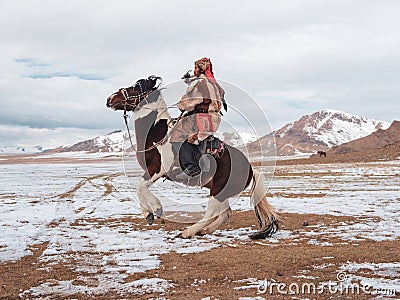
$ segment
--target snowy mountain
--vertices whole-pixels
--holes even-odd
[[[232,132],[216,133],[215,136],[222,140],[226,143],[232,146],[236,147],[247,144],[253,142],[257,140],[257,135],[254,133],[252,133],[244,131],[235,131],[237,132]]]
[[[308,133],[310,137],[314,137],[315,139],[324,143],[329,147],[336,146],[368,135],[380,129],[386,129],[390,126],[389,122],[382,121],[364,118],[338,111],[326,109],[304,117],[299,120],[300,125],[304,122],[304,131]]]
[[[71,146],[62,147],[57,150],[60,152],[66,152],[85,151],[93,153],[94,152],[123,152],[123,145],[125,140],[128,139],[127,133],[118,130],[103,136],[99,136],[91,139],[79,142]],[[132,138],[134,141],[134,136]]]
[[[386,152],[395,146],[396,149],[398,149],[400,145],[400,121],[393,121],[389,128],[382,130],[378,130],[367,136],[345,143],[338,146],[333,147],[328,151],[329,155],[334,154],[340,154],[368,152],[368,151],[380,149],[380,152]]]
[[[306,153],[312,153],[319,150],[326,150],[330,148],[368,135],[380,129],[386,129],[391,125],[388,122],[364,118],[335,110],[326,109],[301,117],[299,120],[289,123],[281,128],[263,137],[258,141],[247,145],[248,150],[251,152],[259,151],[260,147],[266,148],[271,155],[274,151],[272,144],[275,139],[276,151],[277,155],[292,155]]]

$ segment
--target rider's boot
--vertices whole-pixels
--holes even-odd
[[[198,150],[197,149],[197,145],[191,144],[186,141],[181,144],[179,151],[179,157],[180,165],[183,170],[184,171],[174,177],[178,180],[186,180],[190,177],[194,177],[200,174],[202,172],[201,171],[196,161],[197,159],[196,155]]]

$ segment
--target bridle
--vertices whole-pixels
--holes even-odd
[[[130,142],[131,145],[133,150],[137,153],[144,152],[148,151],[154,148],[153,146],[149,147],[149,149],[142,150],[138,150],[134,147],[128,123],[129,116],[127,113],[127,109],[128,107],[132,108],[132,110],[136,108],[141,101],[147,98],[147,96],[154,90],[151,90],[143,92],[141,84],[138,81],[137,85],[138,84],[140,89],[140,93],[137,95],[129,95],[128,90],[129,88],[121,88],[120,90],[122,94],[124,97],[123,103],[124,107],[123,117],[127,130]],[[129,103],[128,101],[133,99],[134,101],[133,103]],[[134,89],[134,86],[130,87],[131,88]]]
[[[121,88],[120,90],[122,94],[124,97],[123,103],[124,107],[124,114],[126,114],[127,108],[130,107],[133,109],[136,108],[139,103],[143,100],[147,98],[148,94],[149,94],[154,90],[144,91],[143,93],[141,86],[139,84],[141,92],[137,95],[129,95],[128,90],[130,88],[134,89],[134,87],[133,86],[128,88]],[[133,99],[135,101],[132,103],[127,102]]]
[[[137,84],[139,85],[141,92],[137,95],[129,95],[128,91],[126,90],[130,88],[121,88],[120,90],[122,94],[124,97],[123,106],[124,104],[124,111],[123,116],[125,124],[128,134],[131,146],[133,150],[137,153],[143,153],[147,151],[149,151],[161,145],[169,138],[169,134],[168,134],[162,139],[156,143],[153,143],[153,145],[143,150],[137,150],[133,144],[131,135],[128,123],[129,116],[127,113],[127,108],[129,107],[133,108],[132,110],[137,107],[139,103],[146,99],[150,93],[154,91],[153,89],[148,90],[143,92],[141,84],[138,82]],[[128,101],[134,99],[134,103],[128,103]],[[178,119],[178,120],[182,117],[183,113],[184,112],[182,112]],[[147,99],[145,103],[148,103]],[[133,85],[132,88],[134,88]]]

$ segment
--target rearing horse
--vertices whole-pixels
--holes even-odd
[[[164,213],[159,199],[150,192],[149,187],[160,178],[175,179],[167,173],[173,168],[175,161],[172,145],[168,140],[168,132],[172,127],[172,120],[167,110],[167,106],[157,85],[157,81],[162,79],[159,77],[151,76],[146,79],[140,79],[132,86],[120,89],[107,98],[106,106],[114,110],[134,111],[135,120],[134,124],[136,136],[136,154],[139,164],[145,172],[139,183],[137,192],[142,212],[148,223],[153,224],[155,214],[160,219]],[[233,214],[229,204],[229,198],[239,194],[253,181],[250,195],[260,229],[249,237],[253,239],[259,239],[269,237],[278,230],[278,220],[272,206],[267,202],[266,195],[267,191],[261,179],[259,172],[253,169],[244,154],[237,149],[225,144],[225,150],[221,156],[215,158],[215,171],[202,185],[210,190],[208,205],[205,215],[196,223],[185,229],[179,236],[186,238],[190,238],[197,235],[211,234]]]

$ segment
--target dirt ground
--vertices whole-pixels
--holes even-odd
[[[370,241],[344,242],[340,239],[325,238],[323,235],[317,238],[321,244],[314,245],[309,243],[309,238],[298,239],[289,243],[284,240],[272,244],[266,240],[230,244],[200,253],[182,254],[174,252],[161,255],[161,264],[159,268],[142,273],[136,273],[126,278],[128,282],[143,278],[164,278],[174,285],[165,293],[149,293],[141,295],[121,295],[117,292],[103,295],[90,296],[79,294],[63,298],[66,299],[200,299],[211,297],[208,299],[237,299],[241,297],[262,297],[270,299],[288,299],[288,295],[279,294],[277,289],[264,291],[261,285],[249,285],[252,279],[265,280],[277,283],[291,284],[296,283],[300,286],[305,283],[317,286],[322,282],[337,281],[338,267],[348,262],[364,263],[362,262],[385,263],[400,261],[400,240],[378,242]],[[52,265],[51,272],[45,271],[46,263],[40,262],[38,258],[46,248],[47,243],[31,246],[33,255],[25,257],[15,262],[0,265],[1,282],[0,299],[22,299],[17,296],[23,291],[44,282],[75,279],[74,283],[79,284],[79,272],[60,262],[57,266]],[[288,230],[301,234],[309,231],[319,225],[331,227],[358,222],[362,223],[365,220],[354,217],[343,217],[327,215],[301,214],[286,214],[280,214],[281,222],[281,230]],[[235,212],[230,220],[222,229],[237,229],[246,226],[254,226],[254,212]],[[327,290],[320,294],[299,296],[291,299],[371,299],[371,295],[355,294],[332,294]],[[182,224],[159,220],[153,229],[162,228],[169,230],[182,229]],[[131,219],[119,220],[132,223],[135,229],[145,229],[143,219]],[[329,246],[320,246],[325,242],[329,242]],[[364,276],[367,270],[359,270]],[[249,288],[242,288],[247,284]]]
[[[252,241],[250,239],[220,246],[216,248],[198,253],[181,254],[174,251],[160,256],[161,263],[158,268],[128,276],[125,281],[129,282],[144,278],[160,278],[168,281],[172,285],[162,293],[146,292],[139,294],[121,294],[118,290],[101,295],[91,295],[79,294],[62,297],[50,297],[45,299],[240,299],[289,299],[375,299],[376,296],[363,293],[345,292],[332,293],[326,287],[313,293],[297,293],[290,295],[278,292],[279,287],[293,285],[301,286],[306,284],[318,287],[327,282],[338,282],[338,268],[348,262],[359,263],[385,263],[400,262],[400,240],[372,241],[364,238],[353,242],[321,234],[310,238],[309,231],[318,232],[318,228],[335,228],[348,224],[361,224],[367,221],[363,217],[286,213],[280,213],[280,229],[289,231],[299,237],[285,239]],[[55,283],[61,280],[72,280],[73,284],[80,285],[79,277],[81,273],[62,261],[48,269],[48,264],[39,259],[48,243],[29,246],[33,254],[12,262],[0,264],[0,299],[33,299],[32,295],[18,296],[25,290],[43,283]],[[235,211],[232,217],[221,229],[238,229],[246,227],[255,227],[254,211],[241,212]],[[133,229],[142,230],[146,228],[144,219],[131,217],[117,220],[91,220],[104,225],[109,222],[129,223]],[[172,222],[168,220],[158,220],[152,229],[162,228],[168,231],[181,230],[184,224]],[[310,159],[292,163],[319,163],[334,162],[324,158],[315,157]],[[374,277],[369,269],[359,269],[352,274],[366,277]],[[22,156],[16,159],[15,163],[31,163],[34,158],[27,156]],[[388,299],[400,298],[399,290],[396,295]],[[291,164],[289,160],[277,164]],[[38,163],[50,161],[38,159]],[[50,163],[58,163],[57,158]]]

